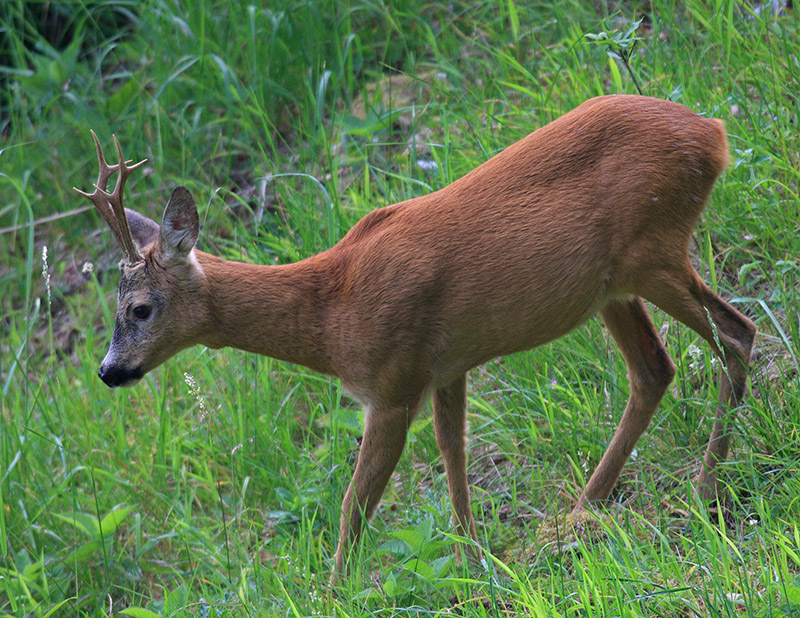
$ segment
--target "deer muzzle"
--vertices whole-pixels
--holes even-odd
[[[140,367],[130,368],[113,364],[107,364],[105,360],[101,365],[99,370],[98,375],[107,386],[111,388],[133,386],[143,377],[144,373]]]

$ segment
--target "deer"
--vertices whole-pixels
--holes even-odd
[[[290,265],[258,265],[225,260],[196,249],[200,219],[189,189],[175,186],[159,223],[123,206],[123,188],[135,166],[126,161],[114,135],[118,163],[109,164],[92,130],[100,170],[93,194],[74,189],[91,201],[122,247],[117,307],[111,343],[97,373],[108,387],[129,387],[180,350],[199,344],[213,349],[230,347],[298,364],[339,379],[345,391],[366,408],[365,426],[354,472],[342,502],[333,576],[344,576],[355,543],[377,506],[402,453],[410,424],[431,398],[436,442],[443,459],[456,534],[475,541],[466,550],[480,557],[466,471],[467,371],[485,362],[558,339],[598,313],[624,358],[629,378],[629,397],[613,437],[573,507],[578,513],[609,498],[622,469],[677,372],[644,300],[695,331],[720,359],[717,404],[709,441],[693,485],[702,499],[713,500],[720,493],[719,467],[729,453],[728,413],[742,402],[756,333],[755,324],[703,282],[690,260],[690,239],[716,181],[730,161],[724,121],[702,117],[678,103],[636,95],[609,95],[593,98],[518,141],[457,180],[435,192],[370,211],[331,248]],[[108,179],[117,173],[115,189],[107,191]]]

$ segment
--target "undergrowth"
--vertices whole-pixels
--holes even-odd
[[[181,3],[170,0],[34,3],[12,0],[0,6],[0,515],[0,616],[281,616],[448,615],[471,616],[800,616],[798,297],[799,46],[796,11],[729,0],[639,3],[519,2],[504,0],[463,3],[298,2],[254,4],[209,0]],[[656,311],[655,320],[679,369],[675,381],[627,465],[591,537],[544,542],[537,534],[545,518],[568,510],[605,449],[628,396],[624,362],[597,320],[542,348],[491,362],[470,372],[470,480],[485,565],[457,565],[447,489],[428,413],[421,414],[376,519],[360,545],[352,573],[336,591],[328,587],[341,503],[357,452],[364,417],[335,380],[280,362],[231,350],[187,349],[130,390],[108,390],[95,375],[113,327],[118,250],[102,222],[70,189],[89,186],[96,174],[89,128],[105,141],[116,133],[127,154],[150,161],[128,187],[127,206],[156,218],[174,184],[189,186],[201,210],[201,247],[227,258],[264,263],[294,262],[333,245],[365,212],[440,188],[521,137],[595,95],[636,91],[621,57],[625,57],[645,94],[673,100],[726,122],[734,162],[718,183],[691,246],[694,263],[713,288],[754,319],[760,329],[747,400],[732,413],[733,452],[721,471],[726,496],[714,507],[694,499],[691,482],[705,445],[716,400],[715,359],[695,334]]]

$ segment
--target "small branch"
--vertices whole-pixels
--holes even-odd
[[[632,79],[637,91],[640,95],[644,95],[644,94],[633,71],[628,62],[628,54],[619,53],[618,54],[629,74]]]
[[[32,225],[35,226],[42,224],[47,223],[77,215],[91,209],[91,206],[83,206],[67,212],[50,215],[36,220],[31,223],[29,222],[23,224],[1,228],[0,229],[0,235],[11,233],[25,229]]]

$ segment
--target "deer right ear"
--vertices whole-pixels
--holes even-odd
[[[195,203],[188,189],[183,186],[176,186],[164,210],[160,232],[159,248],[167,258],[186,257],[195,245],[199,232],[199,219]]]
[[[158,223],[151,219],[125,207],[125,212],[131,232],[132,237],[139,252],[158,238],[160,230]]]

